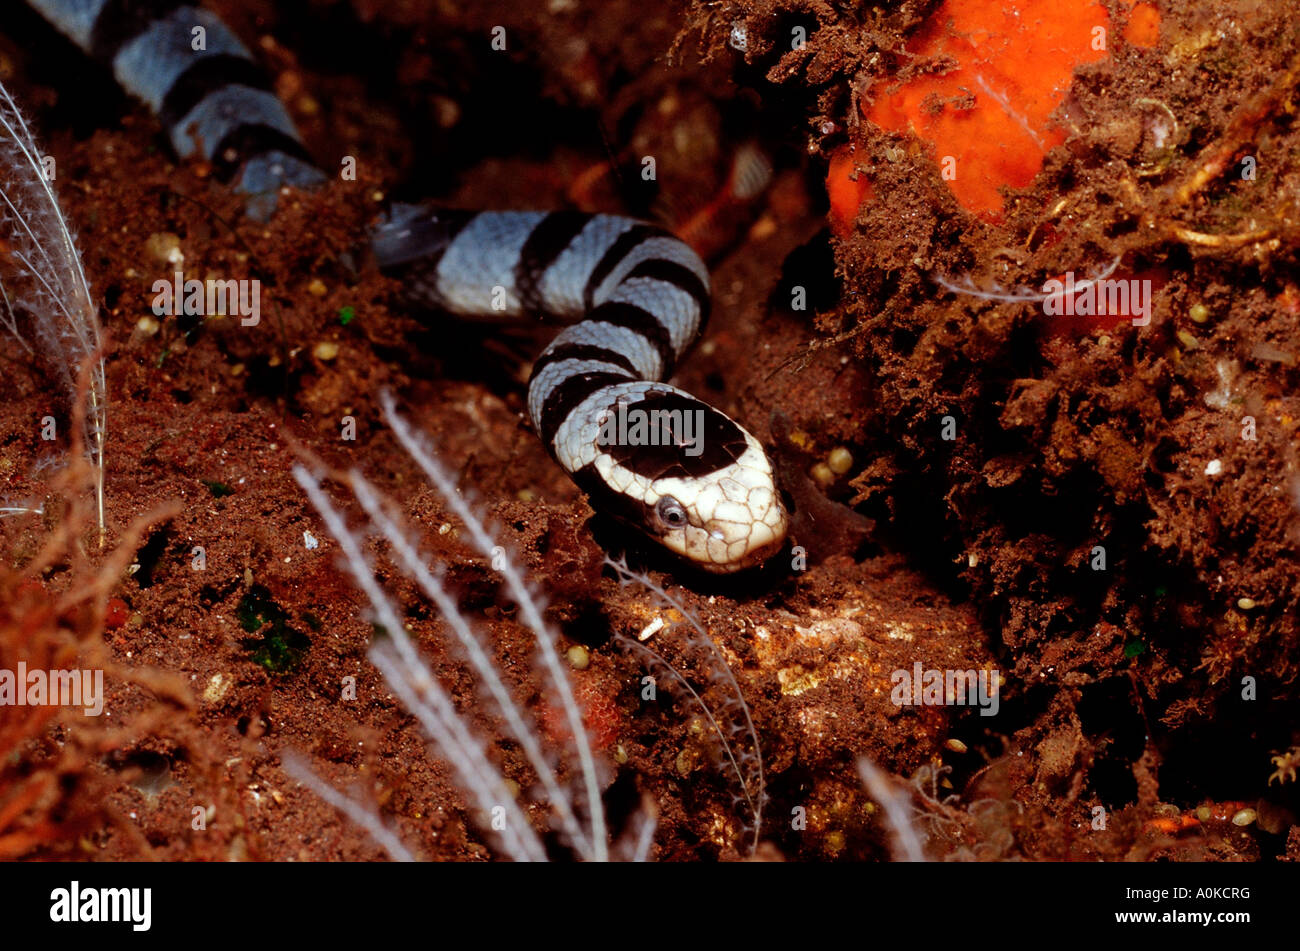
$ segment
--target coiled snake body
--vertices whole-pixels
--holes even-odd
[[[787,521],[769,459],[756,439],[724,413],[663,382],[701,332],[709,307],[709,277],[703,262],[686,244],[654,225],[618,216],[572,212],[461,212],[400,205],[372,233],[371,247],[381,268],[401,277],[412,301],[455,314],[541,314],[571,321],[534,363],[528,391],[529,418],[547,449],[588,496],[594,508],[629,523],[707,572],[731,572],[762,562],[782,546]],[[200,155],[234,178],[235,187],[249,196],[249,216],[269,217],[281,186],[311,187],[327,178],[312,162],[269,79],[233,33],[211,12],[172,0],[27,0],[31,5],[93,57],[110,67],[121,86],[147,103],[160,118],[178,156]],[[193,42],[196,26],[204,30],[202,49]]]

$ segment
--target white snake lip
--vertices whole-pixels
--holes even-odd
[[[728,573],[760,565],[775,555],[783,548],[785,541],[784,522],[781,532],[770,541],[746,553],[744,557],[730,564],[718,566],[718,571]]]
[[[788,524],[788,516],[778,500],[768,510],[762,519],[754,522],[744,551],[739,556],[720,561],[707,557],[694,557],[686,552],[681,552],[693,563],[707,572],[718,574],[730,574],[760,565],[778,553],[784,546]],[[716,529],[707,533],[709,537],[720,540],[721,532]]]

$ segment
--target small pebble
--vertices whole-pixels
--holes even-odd
[[[180,239],[176,234],[169,232],[159,232],[149,235],[145,243],[145,251],[152,258],[160,263],[178,265],[184,261],[184,255],[180,247]]]
[[[747,27],[744,22],[739,20],[732,23],[729,44],[732,48],[740,52],[745,52],[747,47]]]
[[[1221,460],[1215,459],[1209,462],[1205,468],[1204,475],[1211,477],[1217,477],[1223,472],[1223,466]]]
[[[224,698],[233,684],[233,678],[223,673],[217,673],[211,677],[202,694],[202,700],[206,703],[215,703]]]
[[[566,653],[567,658],[571,666],[576,670],[585,670],[589,665],[590,660],[589,653],[585,647],[581,645],[575,645],[570,647]]]
[[[317,297],[323,297],[327,292],[327,286],[318,278],[314,278],[307,286],[308,293]]]
[[[830,452],[827,459],[827,463],[830,470],[837,475],[843,475],[848,472],[853,463],[853,458],[851,453],[845,447],[837,447]]]
[[[1269,362],[1281,363],[1287,366],[1294,366],[1296,362],[1295,354],[1263,341],[1259,341],[1253,345],[1249,355],[1256,359]]]
[[[317,343],[313,349],[313,353],[316,358],[323,361],[332,361],[338,356],[339,348],[337,342],[325,340]]]
[[[1291,826],[1295,823],[1295,816],[1287,809],[1261,799],[1257,804],[1257,824],[1260,829],[1273,835],[1286,835]]]
[[[664,618],[657,617],[647,624],[638,635],[638,640],[642,641],[646,641],[665,626]]]
[[[812,448],[812,440],[808,433],[802,430],[793,430],[788,435],[789,442],[794,446],[802,450],[807,451]]]
[[[434,96],[432,100],[436,121],[441,129],[450,129],[460,121],[461,111],[459,104],[452,99],[444,96]]]
[[[615,748],[613,756],[614,759],[617,764],[622,765],[627,763],[629,758],[626,749],[622,744],[618,744]]]

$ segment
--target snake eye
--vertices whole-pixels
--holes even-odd
[[[670,529],[678,529],[684,527],[688,521],[687,512],[680,502],[672,496],[663,496],[657,503],[655,507],[655,514],[663,525]]]

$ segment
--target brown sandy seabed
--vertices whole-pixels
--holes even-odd
[[[707,338],[676,379],[769,438],[774,410],[808,438],[778,451],[800,471],[844,445],[855,466],[825,493],[877,520],[877,534],[855,552],[843,509],[819,509],[808,570],[678,589],[735,668],[761,734],[771,794],[762,855],[801,859],[887,857],[889,839],[853,765],[864,754],[903,778],[945,765],[936,803],[917,798],[935,857],[1078,859],[1295,856],[1295,785],[1268,785],[1270,753],[1296,743],[1294,502],[1296,292],[1294,88],[1258,136],[1261,177],[1252,189],[1224,182],[1196,209],[1169,210],[1157,199],[1227,127],[1237,105],[1287,67],[1296,28],[1261,4],[1163,3],[1163,44],[1081,70],[1071,108],[1084,118],[998,232],[959,212],[922,149],[885,163],[880,135],[863,158],[882,195],[825,267],[823,159],[849,115],[848,86],[883,76],[892,49],[933,3],[885,4],[860,18],[845,5],[747,0],[732,9],[750,28],[747,58],[724,48],[729,21],[715,5],[648,13],[643,3],[454,6],[385,2],[275,4],[210,2],[242,38],[255,38],[318,159],[358,155],[360,179],[293,196],[264,228],[240,219],[237,200],[199,164],[174,164],[152,119],[22,10],[3,14],[0,63],[55,158],[108,339],[110,523],[115,533],[161,501],[180,500],[180,513],[152,533],[113,593],[127,605],[102,635],[117,666],[178,674],[188,703],[112,678],[107,703],[114,730],[50,802],[57,836],[33,855],[86,858],[373,859],[381,850],[281,771],[278,751],[297,748],[337,787],[358,783],[424,858],[477,860],[490,854],[441,765],[365,660],[364,604],[336,567],[334,548],[288,474],[299,443],[336,466],[358,466],[401,502],[527,699],[528,637],[498,597],[491,568],[439,527],[446,513],[381,424],[375,393],[391,386],[521,553],[566,638],[592,642],[591,666],[573,674],[581,696],[604,699],[594,733],[622,788],[649,794],[659,810],[657,858],[735,857],[740,822],[683,705],[650,710],[639,701],[640,666],[604,642],[609,630],[634,635],[654,613],[648,598],[602,574],[588,506],[539,445],[522,418],[528,344],[418,319],[365,260],[360,238],[395,184],[461,207],[562,207],[580,176],[606,161],[600,130],[619,157],[657,155],[660,200],[688,213],[716,192],[736,141],[757,134],[777,158],[778,178],[714,265],[715,309]],[[1074,195],[1076,228],[1055,249],[1022,254],[1022,283],[1127,253],[1126,264],[1168,266],[1150,329],[1046,336],[1029,309],[937,294],[928,274],[984,272],[1005,244],[1019,246],[1061,193]],[[1277,225],[1282,242],[1209,253],[1145,233],[1120,169],[1141,159],[1122,103],[1155,87],[1187,134],[1164,178],[1142,184],[1154,215],[1182,215],[1204,231],[1238,231],[1247,217]],[[153,281],[172,272],[149,239],[175,233],[189,274],[262,278],[264,321],[253,329],[227,319],[141,331]],[[9,362],[0,427],[6,495],[42,493],[34,418],[66,411],[35,367]],[[1000,715],[986,720],[956,706],[900,710],[889,702],[891,670],[999,667],[1005,677]],[[235,614],[252,585],[263,586],[311,642],[298,669],[276,676],[254,663]],[[1143,825],[1159,815],[1225,801],[1257,806],[1264,819],[1248,828],[1213,820],[1177,840]],[[441,622],[399,585],[421,647],[464,699],[473,693],[465,670],[443,656]],[[5,764],[12,780],[99,727],[68,717]],[[592,210],[647,212],[642,186],[597,175],[580,202]],[[8,565],[22,567],[53,517],[3,522]],[[804,56],[772,51],[793,17],[820,21]],[[857,328],[857,336],[777,371],[811,341]],[[789,311],[789,284],[812,286],[818,315]],[[483,37],[498,22],[510,27],[510,52],[488,55]],[[938,418],[955,413],[969,438],[942,443]],[[1256,443],[1237,438],[1244,406],[1260,420]],[[1098,537],[1109,546],[1109,571],[1086,570]],[[501,746],[506,774],[528,780],[517,750]],[[1243,675],[1259,678],[1260,701],[1237,700]],[[42,580],[53,591],[73,583],[66,564]],[[1204,394],[1228,387],[1229,410],[1207,407]],[[357,677],[358,700],[337,701],[343,677]],[[359,421],[356,442],[339,440],[341,417]],[[794,807],[807,808],[807,830],[789,829]],[[1202,325],[1186,317],[1197,301],[1214,316]],[[190,570],[194,545],[206,549],[206,571]],[[1089,827],[1097,804],[1109,813],[1104,832]],[[209,810],[205,831],[191,828],[194,807]],[[662,55],[686,29],[673,65]],[[1202,474],[1216,456],[1226,476]]]

